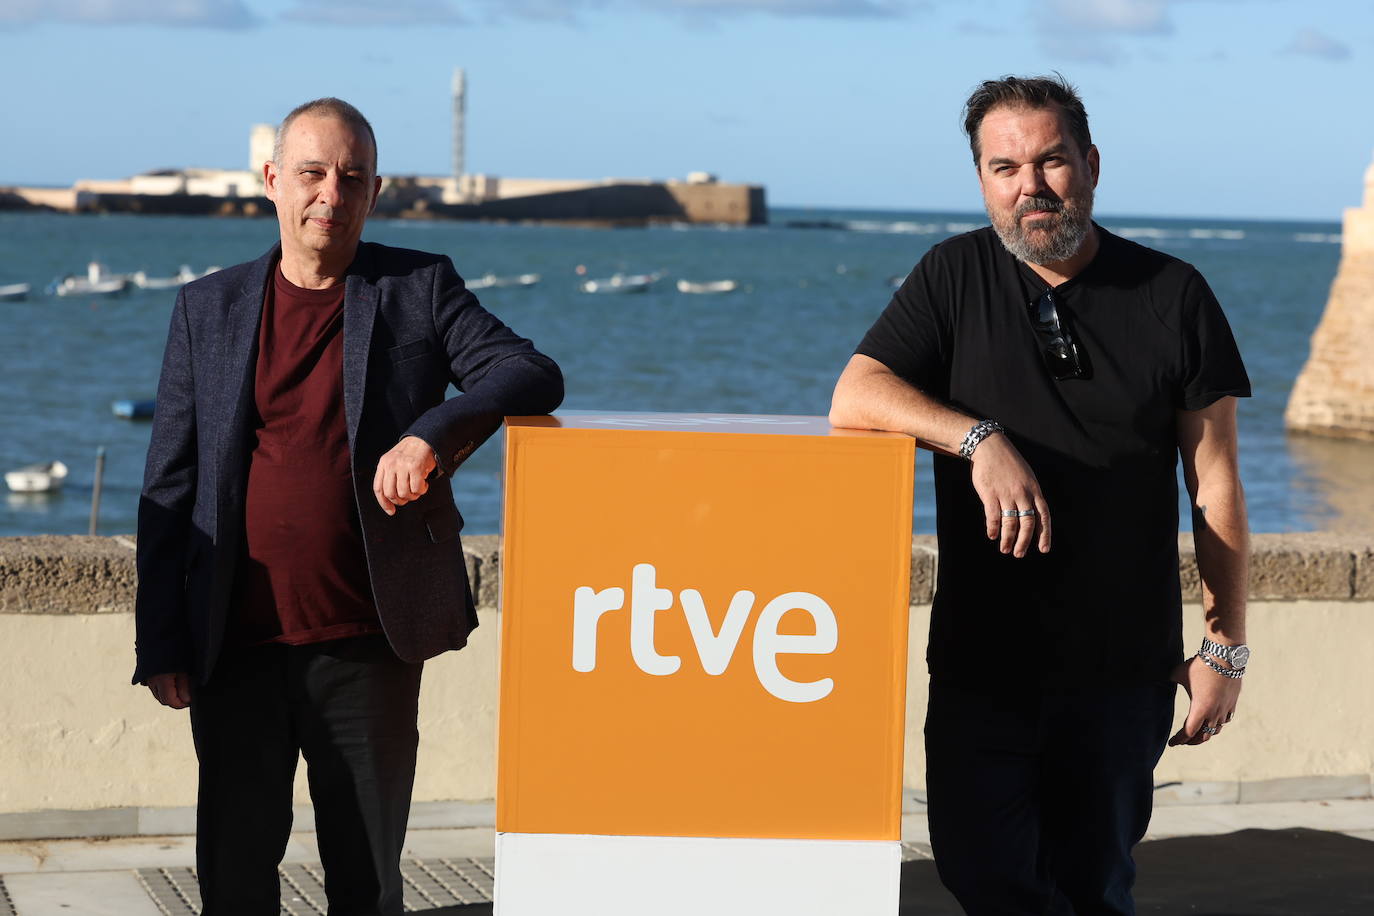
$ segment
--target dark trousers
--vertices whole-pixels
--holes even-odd
[[[1148,827],[1152,803],[1152,774],[1165,746],[1173,717],[1174,684],[1085,690],[1039,690],[971,691],[933,681],[926,725],[928,812],[932,847],[940,878],[969,915],[1131,916],[1135,912],[1131,892],[1136,873],[1131,851]]]
[[[280,910],[278,872],[292,825],[292,789],[298,754],[306,761],[330,916],[392,916],[403,912],[399,861],[406,830],[418,742],[417,709],[422,666],[399,661],[382,636],[368,636],[303,646],[267,645],[225,652],[208,685],[194,689],[190,715],[200,775],[197,817],[197,868],[205,916],[277,916]]]

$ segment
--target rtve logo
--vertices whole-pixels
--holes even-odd
[[[765,604],[754,625],[752,648],[754,670],[761,685],[772,695],[787,702],[802,703],[819,701],[831,693],[835,684],[830,677],[803,683],[789,679],[778,669],[777,656],[785,654],[825,655],[835,651],[839,639],[835,614],[825,601],[812,593],[797,591],[780,595]],[[708,675],[719,676],[727,670],[754,606],[756,595],[744,589],[734,593],[719,632],[713,630],[702,596],[696,589],[686,588],[678,596],[701,663]],[[656,586],[656,568],[643,562],[632,567],[630,615],[630,651],[635,664],[647,674],[664,677],[676,673],[682,664],[679,656],[658,654],[654,641],[656,613],[673,607],[673,592]],[[625,591],[620,586],[598,590],[583,585],[574,592],[572,666],[577,672],[592,672],[596,669],[599,621],[605,613],[624,609]],[[816,626],[812,635],[790,635],[777,632],[782,617],[790,610],[807,611]]]

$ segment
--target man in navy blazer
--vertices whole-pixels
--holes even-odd
[[[399,862],[414,775],[417,703],[422,660],[463,646],[477,619],[463,561],[450,477],[467,456],[498,429],[504,416],[547,413],[561,402],[564,383],[557,365],[479,306],[446,257],[359,242],[380,190],[374,133],[358,109],[335,98],[302,104],[283,121],[264,177],[280,223],[280,243],[258,259],[186,285],[176,300],[161,375],[138,520],[137,667],[133,678],[169,708],[189,708],[200,768],[196,854],[205,916],[275,916],[279,906],[277,871],[291,827],[291,786],[299,753],[306,757],[331,914],[401,914]],[[450,382],[463,393],[445,401]]]

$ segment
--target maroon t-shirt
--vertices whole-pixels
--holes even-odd
[[[343,402],[343,283],[323,290],[302,289],[287,281],[278,265],[264,302],[255,375],[255,403],[258,419],[248,473],[245,520],[246,550],[237,577],[233,642],[240,645],[274,642],[298,645],[381,631],[370,585],[353,484]]]

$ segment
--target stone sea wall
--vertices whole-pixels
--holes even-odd
[[[143,688],[128,684],[133,665],[133,537],[0,537],[0,640],[6,663],[0,670],[0,838],[188,833],[194,829],[195,761],[185,712],[160,708]],[[1237,719],[1218,742],[1167,751],[1156,773],[1158,803],[1229,802],[1370,796],[1374,764],[1374,595],[1374,535],[1258,534],[1253,540],[1249,642],[1256,650]],[[483,620],[467,649],[427,662],[421,701],[421,744],[412,821],[416,826],[491,824],[494,785],[501,544],[496,535],[465,538],[466,561]],[[912,549],[904,783],[918,792],[925,782],[921,729],[926,699],[924,652],[938,556],[933,537],[915,537]],[[1181,538],[1180,576],[1185,589],[1185,644],[1195,645],[1202,632],[1197,569],[1189,536]],[[309,818],[302,766],[297,785],[300,818]],[[1180,690],[1179,721],[1187,703]]]

